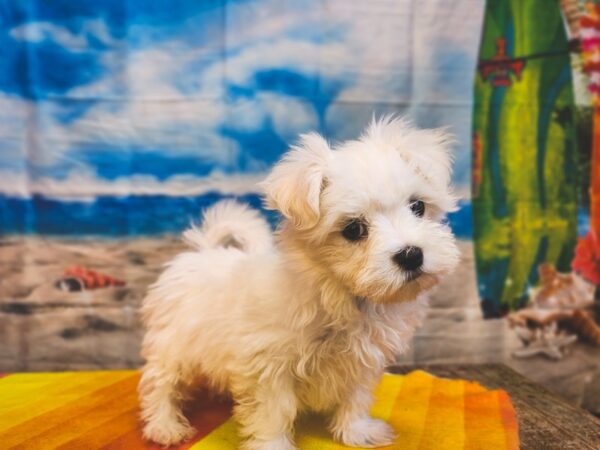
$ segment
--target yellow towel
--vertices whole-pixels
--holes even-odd
[[[0,447],[26,449],[119,449],[128,450],[158,448],[142,441],[140,433],[136,387],[140,373],[133,371],[100,371],[26,374],[8,374],[0,379]],[[518,427],[514,409],[507,393],[500,390],[492,391],[472,382],[438,378],[420,370],[406,375],[385,375],[376,389],[376,401],[372,409],[373,416],[384,419],[394,427],[398,434],[397,442],[386,449],[458,450],[462,449],[511,450],[519,448]],[[230,416],[230,403],[213,399],[201,399],[193,403],[199,407],[187,415],[198,430],[197,435],[179,449],[210,450],[235,450],[239,442],[236,425]],[[298,420],[296,440],[301,450],[328,450],[349,448],[332,441],[322,417],[311,416]]]

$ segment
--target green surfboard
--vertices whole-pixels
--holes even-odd
[[[539,263],[546,262],[554,263],[559,270],[569,270],[577,234],[577,177],[573,87],[568,43],[558,2],[543,0],[496,0],[487,2],[475,84],[473,126],[473,174],[472,193],[474,228],[474,241],[479,291],[485,317],[498,317],[525,304],[529,288],[537,283]]]

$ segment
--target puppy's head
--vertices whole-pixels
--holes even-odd
[[[281,212],[289,221],[282,238],[294,240],[301,251],[353,294],[377,303],[411,300],[435,284],[439,276],[448,272],[458,263],[459,255],[454,238],[448,226],[440,222],[446,213],[455,209],[456,203],[450,187],[451,165],[449,154],[449,139],[444,131],[416,129],[401,119],[389,117],[372,123],[358,140],[345,142],[331,149],[325,140],[316,134],[305,135],[275,167],[263,184],[268,206]]]

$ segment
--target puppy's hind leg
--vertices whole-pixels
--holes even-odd
[[[143,435],[147,439],[166,446],[177,444],[192,437],[196,431],[189,423],[183,414],[181,408],[181,404],[183,396],[181,383],[176,373],[175,374],[149,363],[143,369],[142,376],[138,388],[141,407],[141,417],[144,422]]]
[[[396,434],[392,427],[382,420],[370,417],[369,411],[374,399],[369,389],[364,386],[359,386],[338,408],[333,417],[330,427],[335,439],[348,446],[367,448],[372,448],[390,445],[394,442]]]
[[[297,412],[297,401],[293,387],[293,379],[289,373],[280,373],[271,377],[262,376],[260,381],[252,380],[238,380],[233,393],[236,404],[234,408],[234,416],[240,425],[240,432],[245,439],[241,446],[242,450],[296,450],[292,436],[294,422]]]

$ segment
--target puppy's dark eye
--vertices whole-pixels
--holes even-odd
[[[363,220],[359,219],[353,219],[349,222],[348,222],[342,231],[342,234],[344,238],[350,241],[357,241],[362,239],[367,236],[367,225]]]
[[[424,215],[425,209],[425,204],[423,201],[419,200],[412,200],[410,204],[410,208],[413,213],[414,214],[418,217],[422,217]]]

